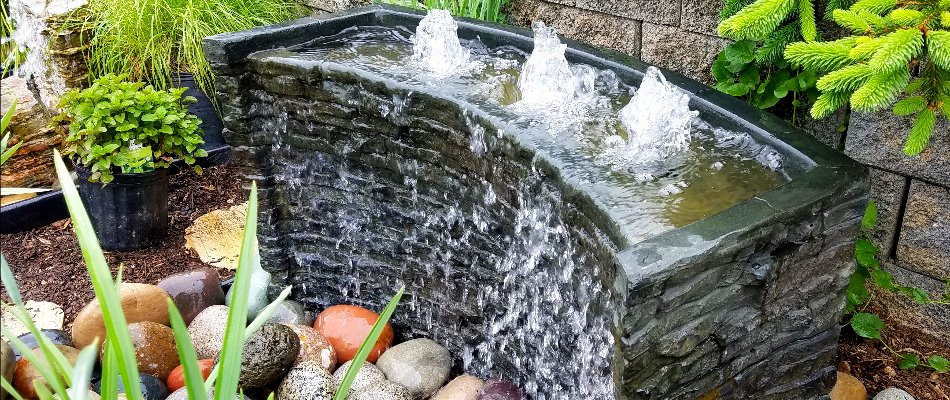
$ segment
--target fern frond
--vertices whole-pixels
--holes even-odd
[[[819,71],[824,71],[837,69],[842,67],[851,63],[849,52],[856,42],[854,37],[848,37],[830,42],[802,42],[794,43],[788,46],[784,53],[786,60],[797,67]]]
[[[845,105],[849,99],[849,94],[845,92],[824,92],[817,98],[812,107],[810,113],[814,119],[820,119],[825,117]]]
[[[850,10],[855,11],[862,10],[870,12],[875,14],[880,15],[896,7],[896,0],[859,0],[851,6]]]
[[[928,53],[932,62],[936,65],[943,69],[950,70],[950,31],[942,31],[932,30],[927,32],[927,41]]]
[[[911,156],[919,155],[927,146],[936,124],[936,116],[934,110],[928,108],[918,113],[915,119],[914,123],[908,136],[903,150],[906,155]]]
[[[807,41],[814,41],[817,37],[817,30],[815,12],[814,6],[811,0],[799,0],[799,19],[802,37]]]
[[[833,71],[825,75],[817,81],[816,87],[822,91],[851,92],[857,89],[867,81],[874,73],[868,64],[861,63],[849,66]]]
[[[887,17],[889,19],[895,23],[902,26],[918,26],[926,16],[921,12],[916,10],[905,8],[897,8],[890,12]]]
[[[894,104],[892,110],[895,115],[904,116],[919,112],[927,107],[927,100],[922,96],[912,96],[903,99]]]
[[[908,69],[900,69],[892,72],[874,75],[851,95],[850,101],[853,109],[859,111],[874,111],[884,107],[891,103],[901,92],[909,81],[910,75]]]
[[[794,22],[782,26],[770,35],[755,52],[755,58],[758,63],[765,64],[772,64],[779,60],[782,56],[783,52],[788,45],[796,41],[800,38],[800,31],[799,24]]]
[[[761,40],[776,29],[779,25],[795,8],[797,0],[757,0],[721,23],[718,28],[719,34],[724,37],[736,40]]]
[[[907,68],[908,61],[913,58],[918,56],[922,53],[924,42],[922,32],[916,28],[896,30],[895,31],[883,37],[880,49],[871,57],[869,63],[877,73],[885,73]]]
[[[865,36],[862,36],[857,38],[855,46],[850,50],[849,55],[850,58],[855,61],[864,61],[869,58],[880,48],[883,38],[873,38]]]

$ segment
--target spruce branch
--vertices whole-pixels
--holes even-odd
[[[931,30],[926,33],[927,41],[928,53],[930,61],[941,68],[946,70],[950,70],[950,31]]]
[[[922,52],[924,43],[923,36],[919,29],[910,28],[897,30],[883,37],[880,48],[871,58],[869,63],[877,73],[882,73],[893,72],[899,69],[906,69],[908,63],[911,59],[919,56]]]
[[[786,60],[797,67],[821,71],[827,71],[837,69],[850,64],[851,60],[849,54],[855,43],[855,38],[851,37],[841,39],[830,42],[802,42],[794,43],[788,46],[784,52]]]
[[[895,71],[878,74],[873,76],[852,94],[850,99],[851,105],[854,110],[865,112],[876,111],[890,104],[901,92],[910,80],[910,75],[908,69],[900,69]]]
[[[845,92],[836,92],[828,91],[821,94],[814,103],[810,112],[814,119],[820,119],[826,117],[836,110],[846,105],[849,99],[849,93]]]
[[[908,156],[915,156],[920,154],[927,146],[936,124],[936,115],[933,109],[927,108],[918,113],[916,117],[903,149]]]
[[[816,87],[822,91],[852,92],[860,87],[874,75],[872,68],[867,63],[862,63],[845,67],[831,72],[825,75],[817,81]]]
[[[815,13],[815,9],[812,0],[799,0],[799,20],[801,28],[801,35],[805,40],[810,42],[816,40],[817,36],[817,29]]]
[[[796,0],[757,0],[720,23],[718,33],[724,37],[736,40],[762,40],[775,30],[779,25],[796,8]]]

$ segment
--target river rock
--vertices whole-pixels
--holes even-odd
[[[215,267],[236,270],[243,238],[243,230],[246,219],[247,202],[231,207],[212,211],[197,218],[192,225],[185,229],[185,247],[194,251],[200,257],[201,261]]]
[[[447,349],[430,339],[424,338],[418,338],[401,343],[389,349],[379,357],[376,365],[385,375],[388,380],[399,384],[407,389],[417,398],[428,398],[440,388],[446,381],[449,375],[452,363],[451,355]]]
[[[185,323],[189,324],[201,311],[210,306],[224,304],[224,292],[221,286],[219,277],[216,271],[210,268],[201,268],[168,276],[156,285],[164,290],[172,299],[179,310]]]
[[[336,305],[328,308],[319,314],[314,324],[314,328],[329,341],[336,351],[338,361],[345,362],[353,359],[379,317],[376,313],[362,307],[351,305]],[[375,363],[383,352],[390,347],[394,336],[394,331],[391,324],[387,323],[367,358],[368,362]]]
[[[385,376],[381,370],[372,363],[366,361],[361,367],[350,387],[351,392],[354,392],[364,388],[374,383],[385,380]],[[338,368],[333,374],[334,382],[337,387],[341,384],[346,373],[353,361],[347,361]]]
[[[334,382],[333,377],[318,361],[305,361],[294,366],[287,374],[279,386],[277,392],[277,397],[281,400],[332,400],[337,386]]]
[[[304,306],[298,302],[291,300],[284,300],[277,304],[273,314],[267,320],[268,323],[281,323],[289,325],[313,325],[313,319],[308,317]]]
[[[504,379],[489,379],[484,385],[480,391],[477,400],[520,400],[524,398],[519,388],[511,381]]]
[[[34,385],[34,381],[48,388],[51,388],[39,372],[39,369],[25,357],[17,361],[12,383],[17,392],[25,398],[30,399],[38,398]],[[55,345],[71,364],[75,364],[77,358],[79,353],[78,349],[72,347],[60,345]],[[36,348],[32,350],[40,359],[43,363],[43,368],[50,368],[48,363],[41,349]]]
[[[334,349],[328,340],[321,335],[314,329],[309,326],[303,325],[286,325],[296,333],[300,342],[300,350],[294,364],[298,364],[307,361],[316,361],[328,371],[332,373],[336,368],[337,360],[336,354]]]
[[[179,363],[179,359],[175,342],[173,330],[166,326],[148,321],[129,324],[128,328],[135,352],[139,371],[155,376],[162,380],[166,380],[171,372]]]
[[[873,400],[916,400],[911,394],[901,389],[892,387],[884,390],[880,392],[874,396]]]
[[[47,329],[54,330],[62,330],[64,321],[64,310],[58,305],[52,302],[28,300],[24,303],[24,307],[37,328],[41,330]],[[13,314],[14,305],[4,303],[2,306],[2,315],[0,318],[9,332],[18,337],[30,333],[28,328],[19,321]]]
[[[166,381],[166,385],[169,391],[173,392],[185,386],[184,371],[183,366],[180,365],[175,367],[169,375]],[[203,379],[207,379],[214,365],[214,360],[210,359],[206,359],[202,360],[198,360],[198,364]]]
[[[416,399],[408,389],[394,382],[384,380],[375,382],[359,390],[352,391],[346,396],[346,400],[411,400]]]
[[[13,377],[16,365],[16,359],[12,347],[4,340],[0,340],[0,374],[7,382],[13,382]],[[0,400],[5,400],[8,396],[6,390],[0,388]]]
[[[220,305],[215,305],[207,308],[198,314],[191,322],[188,327],[189,336],[193,342],[198,359],[217,359],[223,346],[224,337],[228,316],[228,307]]]
[[[66,332],[58,329],[41,329],[40,332],[54,344],[62,345],[66,346],[73,347],[72,339]],[[31,333],[27,333],[17,337],[20,341],[31,349],[39,347],[37,338]],[[17,360],[21,356],[17,350],[13,349],[14,354]]]
[[[145,373],[139,373],[139,379],[140,387],[142,391],[143,400],[164,400],[170,395],[164,383],[156,377]],[[121,377],[118,382],[118,399],[125,399],[125,389],[121,379]],[[93,384],[93,388],[96,392],[101,393],[101,382],[97,382]]]
[[[183,387],[175,391],[168,396],[165,400],[189,400],[187,389]],[[235,400],[251,400],[246,396],[244,396],[239,393],[235,395]],[[213,388],[207,392],[207,398],[213,400],[214,390]]]
[[[247,339],[242,357],[240,376],[240,386],[245,389],[262,387],[279,380],[290,368],[297,357],[300,348],[299,339],[292,329],[283,324],[265,324]]]
[[[248,321],[252,321],[269,303],[267,295],[267,288],[271,280],[271,275],[262,269],[258,258],[253,264],[250,282],[250,286],[248,290]],[[231,299],[235,288],[233,284],[226,295],[225,304],[230,306]]]
[[[120,301],[127,322],[131,323],[147,321],[169,326],[169,317],[167,303],[168,295],[162,289],[155,285],[136,283],[122,283],[120,289]],[[98,336],[100,343],[106,338],[102,310],[97,299],[92,299],[77,315],[72,326],[72,338],[75,346],[81,348],[91,344]]]
[[[476,400],[482,387],[484,386],[485,382],[479,378],[469,375],[461,375],[452,380],[436,393],[431,400]]]
[[[868,395],[865,386],[856,378],[848,374],[840,372],[837,372],[837,377],[836,382],[830,394],[830,400],[868,400]]]

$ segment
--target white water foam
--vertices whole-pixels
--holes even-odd
[[[674,85],[668,82],[659,70],[651,66],[647,71],[639,87],[629,102],[619,113],[619,120],[629,135],[626,142],[627,151],[634,153],[638,161],[654,161],[669,158],[684,152],[689,146],[692,120],[698,116],[698,112],[689,110],[689,96]]]
[[[413,43],[413,50],[412,61],[428,72],[435,74],[436,79],[451,76],[468,63],[471,57],[471,52],[462,46],[458,38],[456,22],[448,11],[444,10],[433,9],[428,11],[427,16],[420,22],[412,39]]]

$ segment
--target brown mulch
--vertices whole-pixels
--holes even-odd
[[[171,177],[169,187],[169,228],[167,237],[158,245],[141,251],[107,253],[106,258],[114,273],[122,265],[123,282],[155,283],[167,276],[178,272],[207,266],[191,251],[185,248],[184,231],[197,217],[214,210],[228,207],[246,200],[247,192],[243,187],[242,176],[234,167],[225,165],[206,168],[201,176],[190,170],[185,170]],[[13,234],[0,235],[0,247],[10,265],[25,300],[50,301],[63,307],[68,327],[79,310],[95,296],[71,223],[68,219],[29,231]],[[218,269],[222,279],[232,276],[234,272]],[[1,297],[8,301],[5,291]]]
[[[898,366],[899,359],[889,351],[879,341],[860,338],[847,325],[842,331],[839,343],[837,360],[839,371],[849,373],[854,376],[864,384],[870,396],[890,387],[900,388],[913,395],[916,400],[950,400],[950,373],[938,374],[932,369],[923,365],[911,370],[901,370]],[[926,364],[926,357],[933,355],[942,355],[950,358],[950,343],[943,343],[932,337],[912,329],[893,327],[897,325],[885,318],[886,327],[882,332],[882,337],[892,349],[901,353],[916,353],[921,359],[921,364]]]

